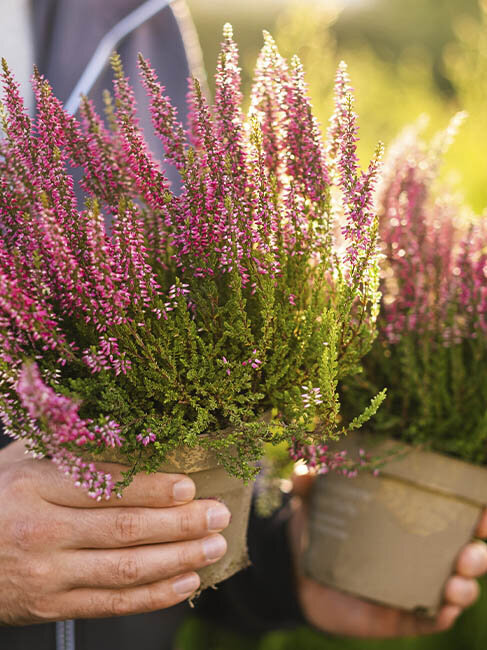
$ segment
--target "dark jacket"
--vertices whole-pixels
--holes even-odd
[[[285,531],[287,512],[285,508],[271,519],[259,519],[253,513],[248,537],[252,566],[221,585],[217,591],[210,590],[201,597],[195,611],[239,631],[257,634],[273,628],[292,624],[301,620],[298,605],[295,599],[290,562]],[[109,29],[140,4],[142,0],[32,0],[32,15],[34,28],[35,60],[40,70],[50,81],[56,94],[62,101],[66,101],[100,40]],[[151,62],[184,120],[186,112],[185,98],[190,71],[201,78],[202,68],[194,32],[184,3],[178,1],[162,11],[127,37],[118,48],[127,73],[135,83],[137,75],[135,66],[137,53],[141,51]],[[163,611],[114,619],[82,620],[75,622],[75,650],[170,650],[176,630],[190,610],[185,603]],[[56,624],[42,624],[33,626],[0,629],[0,650],[56,650]],[[90,94],[100,110],[102,90],[111,86],[111,74],[107,66]],[[145,94],[140,84],[134,83],[142,116],[147,115]],[[148,127],[146,134],[152,151],[161,154],[161,146]],[[9,441],[0,433],[0,447]]]

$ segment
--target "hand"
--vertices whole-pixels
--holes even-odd
[[[474,603],[480,593],[476,579],[487,572],[487,546],[481,542],[474,542],[466,545],[458,556],[456,567],[456,574],[448,579],[445,589],[445,601],[436,618],[432,620],[421,618],[401,610],[374,604],[322,585],[302,575],[297,575],[297,586],[300,603],[307,620],[313,625],[322,631],[338,635],[367,638],[390,638],[428,634],[448,630],[462,611]],[[294,509],[290,524],[291,545],[296,558],[300,552],[302,539],[306,524],[306,510],[305,501],[314,479],[311,474],[294,477],[294,492],[297,496],[294,503]],[[483,515],[476,534],[479,538],[487,537],[487,510]]]
[[[17,625],[66,619],[117,616],[163,609],[183,601],[198,588],[200,581],[195,570],[218,560],[226,552],[226,540],[218,533],[228,525],[231,515],[224,505],[212,500],[193,500],[195,489],[193,481],[183,475],[169,474],[138,475],[120,498],[97,503],[47,460],[25,459],[23,447],[18,441],[0,452],[0,624]],[[123,469],[120,465],[98,463],[117,477]]]

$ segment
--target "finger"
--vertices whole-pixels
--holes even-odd
[[[371,638],[384,639],[421,636],[432,634],[445,630],[452,624],[456,617],[452,616],[450,611],[442,613],[441,620],[438,616],[433,619],[420,616],[394,608],[364,602],[358,610],[355,622],[356,632],[351,635],[363,638]]]
[[[396,611],[397,619],[396,634],[392,630],[388,637],[399,637],[422,636],[447,631],[453,624],[462,611],[461,607],[454,605],[446,605],[441,608],[434,619],[425,618],[412,614]]]
[[[479,586],[476,580],[465,578],[461,576],[452,576],[447,582],[445,588],[445,599],[448,604],[458,606],[462,608],[466,608],[473,604],[477,599],[479,595]]]
[[[89,496],[85,490],[76,486],[71,478],[64,475],[48,460],[30,461],[25,470],[33,486],[43,499],[54,504],[72,507],[87,508],[138,506],[159,508],[172,506],[187,502],[195,497],[195,486],[193,481],[188,477],[182,474],[155,473],[150,475],[144,474],[138,474],[124,491],[121,499],[113,497],[109,500],[103,500],[99,502]],[[116,481],[122,478],[122,472],[127,471],[127,467],[111,463],[96,463],[98,469],[111,474]]]
[[[32,612],[35,617],[43,621],[71,618],[83,618],[116,617],[165,609],[183,601],[196,591],[200,584],[200,579],[197,573],[189,573],[148,585],[119,590],[101,589],[76,589],[63,594],[57,598],[49,597],[36,604]]]
[[[439,612],[436,619],[436,632],[440,632],[445,631],[451,628],[455,622],[458,617],[463,611],[461,607],[454,605],[444,605]]]
[[[66,553],[59,563],[59,570],[69,577],[65,584],[66,588],[90,587],[115,589],[149,584],[207,566],[217,561],[225,554],[227,547],[226,539],[220,535],[212,535],[201,540],[140,547],[121,550],[78,551],[75,555]]]
[[[368,602],[330,588],[325,587],[309,579],[300,578],[300,600],[308,621],[320,629],[336,635],[360,638],[393,638],[431,634],[446,629],[451,625],[461,609],[452,605],[443,608],[436,619],[430,619],[419,617],[414,614]]]
[[[456,569],[456,573],[466,578],[478,578],[487,572],[487,545],[481,541],[476,541],[465,546],[460,553],[457,560]]]
[[[484,509],[480,518],[478,526],[476,532],[476,536],[483,539],[487,537],[487,509]]]
[[[197,500],[184,505],[167,508],[121,508],[80,510],[75,518],[68,511],[69,529],[67,525],[63,542],[64,548],[119,548],[203,538],[210,533],[220,532],[228,526],[231,516],[227,506],[215,500]]]

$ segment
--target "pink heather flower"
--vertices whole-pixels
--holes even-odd
[[[113,242],[114,246],[113,255],[120,283],[129,295],[131,305],[141,303],[146,307],[152,304],[155,296],[160,294],[160,288],[154,272],[149,263],[149,256],[145,238],[145,225],[139,212],[135,205],[121,206],[114,218],[113,227]]]
[[[117,103],[117,109],[115,114],[117,124],[122,141],[122,146],[129,168],[138,191],[148,205],[154,210],[166,210],[165,193],[169,186],[167,179],[161,170],[158,162],[154,160],[148,149],[138,122],[136,115],[135,96],[127,78],[123,75],[119,55],[112,55],[112,61],[115,71],[114,92]]]
[[[222,358],[222,361],[224,365],[228,365],[229,363],[226,357],[224,355]],[[231,375],[231,371],[230,368],[226,368],[226,373],[229,377]]]
[[[116,376],[121,374],[126,375],[130,369],[132,364],[131,360],[127,357],[126,353],[120,351],[116,338],[112,337],[105,338],[100,336],[99,343],[99,347],[84,350],[82,360],[90,369],[94,374],[106,370],[113,370]]]
[[[49,454],[62,471],[72,476],[76,483],[87,489],[89,494],[96,499],[109,498],[114,485],[110,475],[97,471],[93,463],[87,463],[73,453],[65,444],[70,443],[81,446],[91,442],[111,447],[121,446],[123,441],[118,425],[111,420],[104,425],[90,426],[90,422],[80,418],[78,414],[79,405],[63,395],[56,394],[54,390],[44,383],[35,364],[22,366],[16,389],[21,403],[31,420],[44,422],[46,430],[42,439]]]
[[[256,370],[259,369],[262,364],[262,361],[257,358],[257,351],[258,350],[254,349],[250,358],[242,362],[242,366],[246,366],[248,365],[252,368]]]
[[[156,440],[156,436],[153,432],[149,432],[144,435],[145,434],[139,434],[135,437],[137,441],[142,443],[144,447],[145,447]]]
[[[285,86],[286,124],[286,146],[287,150],[286,163],[286,171],[294,179],[303,195],[318,203],[327,200],[330,182],[324,156],[320,130],[317,122],[312,114],[311,105],[308,95],[302,65],[297,57],[293,57],[290,76]]]
[[[251,95],[250,115],[257,118],[262,134],[262,149],[264,153],[265,166],[276,178],[279,188],[282,188],[281,174],[283,169],[286,146],[285,142],[286,124],[285,112],[281,109],[284,103],[285,82],[289,80],[289,71],[286,62],[280,55],[274,41],[268,32],[264,32],[264,45],[257,61]]]
[[[390,343],[398,343],[406,333],[433,334],[434,338],[449,345],[486,331],[485,273],[486,263],[485,245],[486,221],[480,218],[467,230],[458,217],[458,206],[450,199],[434,198],[432,188],[438,173],[438,160],[428,152],[420,141],[417,129],[411,128],[403,134],[391,151],[379,195],[380,211],[380,230],[385,258],[383,288],[384,294],[382,315],[384,334]],[[445,131],[450,138],[451,126]]]
[[[215,98],[214,103],[218,135],[219,139],[223,144],[231,168],[230,172],[237,184],[243,184],[237,191],[241,191],[243,199],[245,190],[244,174],[245,170],[245,151],[243,137],[243,128],[244,118],[241,107],[242,102],[240,69],[238,63],[238,50],[233,38],[233,31],[231,25],[226,24],[223,31],[224,39],[218,61],[215,79]]]
[[[40,304],[21,287],[15,277],[9,277],[6,271],[0,269],[0,311],[5,319],[4,323],[9,322],[10,326],[16,331],[19,337],[18,342],[24,341],[24,334],[34,342],[40,340],[47,344],[47,349],[56,347],[62,336],[57,330],[57,323],[53,314],[44,305]],[[13,344],[15,339],[11,338]]]
[[[45,422],[54,441],[58,445],[72,442],[81,445],[97,440],[97,433],[104,434],[105,428],[89,428],[91,422],[81,419],[78,413],[79,405],[68,397],[58,394],[50,387],[45,384],[40,375],[39,370],[36,364],[22,366],[16,388],[22,405],[32,419]]]
[[[356,460],[349,456],[345,450],[339,451],[331,451],[327,444],[305,445],[295,442],[291,449],[290,456],[296,462],[303,460],[319,474],[326,474],[330,472],[336,472],[348,478],[355,478],[361,469],[372,469],[372,460],[369,454],[363,454]],[[375,477],[379,471],[376,468],[373,472]]]
[[[358,134],[357,117],[353,109],[354,101],[346,64],[341,61],[335,79],[335,110],[329,122],[326,158],[331,180],[337,183],[342,193],[344,220],[341,231],[346,249],[345,261],[349,266],[351,275],[360,276],[363,272],[363,265],[376,266],[377,251],[376,212],[374,197],[375,188],[381,169],[381,161],[383,153],[383,144],[379,143],[367,170],[361,172],[358,165],[357,148]]]
[[[122,447],[124,440],[123,436],[121,435],[120,426],[114,420],[110,420],[103,424],[96,425],[92,427],[98,446],[104,446],[109,448]]]
[[[335,110],[329,121],[327,136],[326,158],[328,167],[332,176],[336,176],[337,172],[337,162],[340,156],[340,152],[345,134],[345,125],[347,121],[347,97],[352,96],[353,90],[350,84],[350,80],[346,63],[342,61],[339,65],[337,71],[335,78],[334,97]],[[353,162],[357,162],[353,151],[351,153]],[[356,138],[356,129],[352,136]]]
[[[167,296],[168,300],[164,304],[164,309],[166,313],[170,312],[177,308],[179,302],[182,301],[189,308],[191,308],[191,301],[187,297],[190,293],[189,289],[189,285],[184,283],[177,283],[179,284],[174,284],[169,288]]]
[[[166,159],[174,164],[176,168],[180,170],[184,169],[187,161],[185,151],[186,143],[184,131],[181,123],[177,121],[177,111],[165,93],[164,87],[159,83],[155,72],[150,65],[150,62],[141,55],[139,55],[139,66],[142,77],[142,81],[149,97],[152,119],[155,131],[161,139],[165,151]]]
[[[323,403],[321,392],[319,387],[310,387],[302,386],[303,391],[301,395],[303,403],[303,406],[306,410],[312,406],[316,406]]]
[[[37,174],[35,180],[38,185],[38,189],[44,191],[49,198],[51,210],[63,225],[66,238],[70,245],[75,244],[77,234],[76,229],[77,203],[74,191],[74,179],[67,173],[66,164],[68,159],[63,146],[63,123],[59,120],[58,101],[53,96],[51,87],[40,75],[34,75],[33,86],[37,102],[36,127],[38,137],[36,144],[36,156]]]
[[[346,68],[342,62],[337,73],[336,86],[336,108],[329,131],[332,139],[328,152],[329,156],[336,156],[336,163],[338,171],[339,185],[342,191],[345,210],[345,223],[342,230],[347,246],[347,258],[352,267],[356,265],[358,261],[375,249],[375,241],[371,238],[375,219],[374,200],[373,196],[380,168],[380,163],[384,147],[380,144],[367,170],[359,173],[357,154],[357,134],[356,115],[353,109],[353,95],[347,91],[348,87],[346,80]]]

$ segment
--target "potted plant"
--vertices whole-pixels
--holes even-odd
[[[384,257],[382,267],[382,303],[378,324],[379,336],[364,361],[364,374],[346,380],[341,387],[345,410],[359,407],[368,391],[387,384],[389,394],[374,420],[373,434],[350,440],[348,449],[358,455],[367,453],[385,461],[377,479],[365,472],[352,482],[335,475],[317,482],[310,524],[310,542],[305,560],[306,570],[321,581],[372,600],[433,615],[441,604],[444,584],[451,573],[460,548],[472,537],[487,498],[487,283],[486,218],[472,218],[437,182],[440,159],[463,116],[458,114],[448,129],[427,146],[420,138],[418,128],[408,129],[391,151],[379,196],[380,231]]]
[[[81,106],[81,121],[66,113],[45,79],[36,72],[32,80],[37,103],[36,120],[30,120],[7,64],[3,61],[4,101],[2,115],[5,138],[0,144],[0,257],[1,415],[7,434],[24,439],[30,452],[49,458],[97,500],[120,494],[137,472],[174,471],[193,473],[198,495],[225,499],[234,516],[226,533],[229,549],[223,560],[203,570],[202,588],[226,578],[246,563],[245,534],[252,481],[264,442],[302,445],[342,433],[336,381],[354,370],[373,340],[378,301],[377,222],[370,202],[381,156],[380,146],[367,171],[359,174],[355,160],[355,124],[351,96],[332,123],[327,155],[312,111],[299,61],[285,62],[268,35],[257,65],[248,117],[242,112],[237,49],[227,25],[217,70],[214,103],[209,106],[196,79],[190,83],[191,120],[186,131],[147,60],[140,56],[141,79],[149,98],[154,128],[165,148],[165,163],[174,165],[181,175],[182,189],[172,191],[161,166],[148,149],[137,120],[134,94],[117,55],[113,55],[114,99],[106,98],[109,129],[86,98]],[[121,462],[128,467],[119,483],[93,463],[98,459]],[[86,198],[84,208],[77,204],[70,167],[80,167]],[[333,243],[338,207],[346,216],[343,252]],[[350,424],[357,428],[374,413],[383,395],[379,395]],[[331,200],[335,185],[342,189],[342,198]],[[317,416],[321,420],[319,434],[311,426]],[[337,175],[328,161],[342,165]]]

